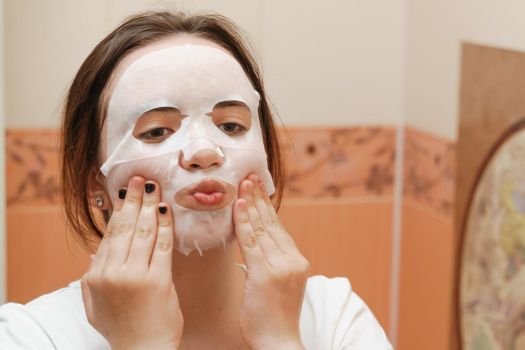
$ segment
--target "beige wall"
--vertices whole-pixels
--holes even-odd
[[[230,17],[246,30],[259,52],[269,94],[286,124],[306,125],[396,124],[404,112],[405,0],[390,1],[386,0],[307,2],[297,0],[213,1],[194,1],[98,0],[78,2],[63,0],[6,0],[6,45],[7,127],[54,127],[58,125],[59,104],[76,70],[94,45],[128,14],[153,8],[179,8],[192,11],[206,9],[218,11]]]
[[[55,127],[58,123],[59,104],[77,68],[93,46],[112,28],[127,15],[143,10],[161,8],[178,8],[190,11],[209,9],[220,12],[230,17],[245,29],[258,51],[269,93],[286,124],[322,124],[337,125],[385,123],[395,124],[405,116],[409,125],[452,139],[457,138],[457,121],[460,53],[460,42],[465,41],[520,50],[525,50],[525,33],[522,29],[525,2],[518,0],[497,1],[493,0],[403,0],[390,0],[309,2],[307,6],[300,0],[206,1],[97,0],[88,2],[20,0],[6,0],[6,106],[8,127]]]
[[[443,0],[439,1],[429,0],[408,0],[407,29],[407,55],[406,98],[407,124],[455,140],[457,137],[460,54],[461,42],[465,41],[492,46],[525,51],[525,33],[524,26],[525,2],[518,0],[499,1],[495,0]]]

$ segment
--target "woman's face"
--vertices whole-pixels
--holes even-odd
[[[114,199],[120,187],[125,187],[131,175],[140,175],[160,183],[163,200],[172,205],[176,223],[176,249],[185,255],[195,249],[200,251],[225,244],[233,238],[231,211],[240,181],[252,172],[257,173],[269,189],[274,188],[268,171],[265,151],[258,116],[259,96],[237,61],[226,51],[211,41],[188,35],[177,35],[134,51],[122,60],[115,71],[105,95],[106,109],[101,158],[103,162],[101,170],[105,176],[110,197]]]

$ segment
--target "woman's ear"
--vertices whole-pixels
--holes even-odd
[[[103,177],[101,173],[97,170],[92,170],[88,177],[88,190],[89,202],[91,206],[96,208],[100,210],[111,210],[112,206],[110,198],[105,188]]]

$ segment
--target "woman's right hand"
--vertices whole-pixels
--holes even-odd
[[[113,349],[177,349],[182,336],[183,318],[172,277],[173,220],[170,205],[160,202],[160,189],[157,183],[146,181],[141,177],[134,176],[129,182],[127,192],[121,189],[118,200],[113,205],[113,212],[103,238],[86,274],[81,279],[82,295],[88,320],[91,325],[107,339]]]

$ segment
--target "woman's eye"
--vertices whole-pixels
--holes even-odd
[[[172,134],[173,132],[170,128],[159,127],[148,131],[141,134],[140,138],[146,141],[158,141],[163,139]]]
[[[242,134],[246,131],[245,127],[239,124],[232,122],[227,122],[229,123],[225,123],[218,125],[219,129],[229,135],[238,135]]]

